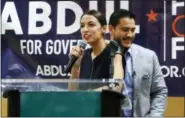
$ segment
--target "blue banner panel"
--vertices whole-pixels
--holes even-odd
[[[173,0],[129,0],[72,0],[68,1],[64,0],[10,0],[6,1],[2,0],[1,9],[2,22],[1,41],[1,64],[2,62],[1,71],[1,78],[5,79],[8,78],[37,78],[35,79],[44,78],[67,78],[71,75],[63,72],[69,60],[69,53],[72,46],[76,45],[81,38],[80,27],[80,16],[86,11],[90,9],[95,9],[105,14],[107,21],[108,21],[111,14],[114,11],[122,8],[131,10],[136,16],[136,37],[134,42],[147,48],[154,50],[158,56],[161,66],[169,91],[169,96],[184,96],[184,87],[183,85],[185,76],[184,61],[184,31],[185,24],[184,5],[184,1]]]

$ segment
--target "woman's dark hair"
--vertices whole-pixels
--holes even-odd
[[[106,19],[104,15],[100,12],[96,10],[88,10],[90,11],[86,11],[81,17],[81,20],[83,16],[86,15],[92,15],[93,16],[100,22],[101,26],[107,25]]]

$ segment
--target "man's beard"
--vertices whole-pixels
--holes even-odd
[[[124,52],[124,54],[128,51],[129,47],[127,47],[123,46],[121,43],[121,41],[126,41],[127,40],[131,41],[131,44],[133,42],[134,38],[130,38],[126,37],[128,38],[119,38],[118,40],[120,44],[121,45],[122,45],[123,54]]]
[[[130,38],[126,37],[128,38],[122,38],[119,40],[129,40],[133,42],[134,38],[135,37]]]

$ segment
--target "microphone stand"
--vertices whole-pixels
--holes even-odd
[[[115,53],[115,49],[111,48],[110,57],[111,62],[109,66],[109,78],[112,79],[113,79],[114,71],[114,61]],[[112,86],[113,87],[115,83],[114,82],[109,84],[109,89],[112,90]]]
[[[118,82],[117,83],[113,77],[114,73],[114,62],[115,54],[117,53],[121,53],[121,50],[119,46],[119,42],[113,40],[111,41],[112,47],[110,53],[110,62],[111,60],[109,67],[109,78],[114,80],[112,81],[111,81],[109,85],[109,89],[112,90],[112,88],[118,85],[119,85]]]
[[[111,49],[110,56],[111,64],[110,62],[109,69],[109,78],[113,79],[111,78],[113,78],[114,70],[114,60],[115,54],[115,50]]]

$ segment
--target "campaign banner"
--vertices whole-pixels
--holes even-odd
[[[1,21],[2,25],[1,34],[1,79],[12,78],[20,78],[29,79],[33,78],[37,79],[42,78],[69,78],[70,74],[66,74],[64,70],[69,60],[69,53],[72,46],[76,45],[78,41],[82,39],[80,32],[80,19],[82,14],[87,10],[94,9],[103,13],[108,21],[112,12],[119,9],[127,9],[132,11],[136,16],[136,36],[134,42],[135,43],[155,51],[158,56],[161,66],[162,71],[168,87],[170,96],[184,96],[184,89],[183,82],[185,77],[184,50],[184,28],[185,24],[184,5],[184,1],[173,0],[105,0],[36,0],[38,1],[30,0],[1,0]],[[107,30],[107,35],[109,35]]]

